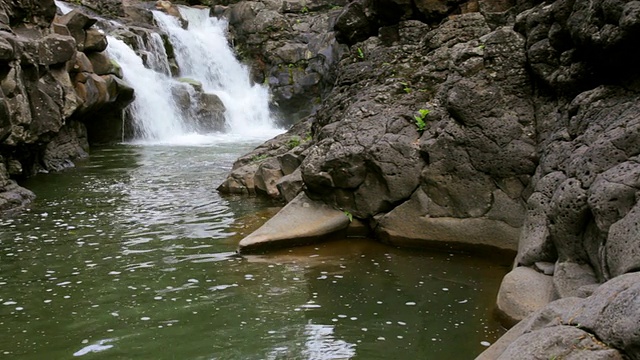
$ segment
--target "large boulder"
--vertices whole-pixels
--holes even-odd
[[[554,358],[581,359],[640,359],[640,273],[636,272],[619,276],[599,286],[591,296],[583,299],[571,297],[555,301],[527,317],[477,358],[478,360],[501,359],[549,359]]]
[[[541,309],[556,298],[553,283],[553,278],[531,268],[525,267],[517,267],[506,275],[501,284],[498,297],[496,303],[499,316],[508,324],[514,324],[522,320],[534,312]]]

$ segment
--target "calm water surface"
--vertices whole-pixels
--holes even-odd
[[[41,175],[24,184],[39,196],[30,211],[13,218],[0,220],[0,358],[21,359],[297,359],[471,359],[504,332],[489,314],[501,279],[508,267],[462,254],[432,253],[398,249],[363,240],[341,240],[314,246],[286,250],[265,256],[235,257],[233,252],[240,238],[277,211],[276,204],[264,200],[221,196],[214,191],[237,157],[256,144],[223,144],[206,146],[121,146],[94,150],[90,159],[63,173]]]

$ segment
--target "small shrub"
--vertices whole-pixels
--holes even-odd
[[[287,144],[288,148],[291,149],[292,149],[300,145],[301,144],[301,140],[300,137],[296,136],[294,136],[290,138]]]
[[[357,49],[358,58],[362,60],[364,60],[365,56],[363,51],[359,46]]]
[[[424,109],[420,109],[418,110],[419,114],[414,116],[415,122],[417,129],[419,132],[423,132],[425,130],[426,126],[425,117],[429,114],[430,110]]]

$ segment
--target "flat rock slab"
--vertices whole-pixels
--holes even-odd
[[[242,253],[250,253],[263,252],[272,249],[306,244],[321,240],[324,236],[347,228],[351,222],[344,212],[334,209],[323,203],[309,199],[303,191],[271,219],[251,234],[240,241],[238,251]]]

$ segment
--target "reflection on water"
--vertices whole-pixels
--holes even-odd
[[[0,354],[19,359],[87,357],[93,359],[367,359],[414,358],[435,359],[472,358],[504,332],[490,317],[493,299],[507,267],[461,254],[427,253],[397,249],[367,241],[345,240],[258,256],[237,257],[234,252],[238,239],[272,214],[276,205],[266,200],[219,196],[214,190],[237,156],[253,145],[221,144],[214,146],[182,147],[158,146],[121,146],[96,150],[88,161],[65,173],[42,175],[25,184],[39,195],[33,209],[15,218],[0,220]]]

